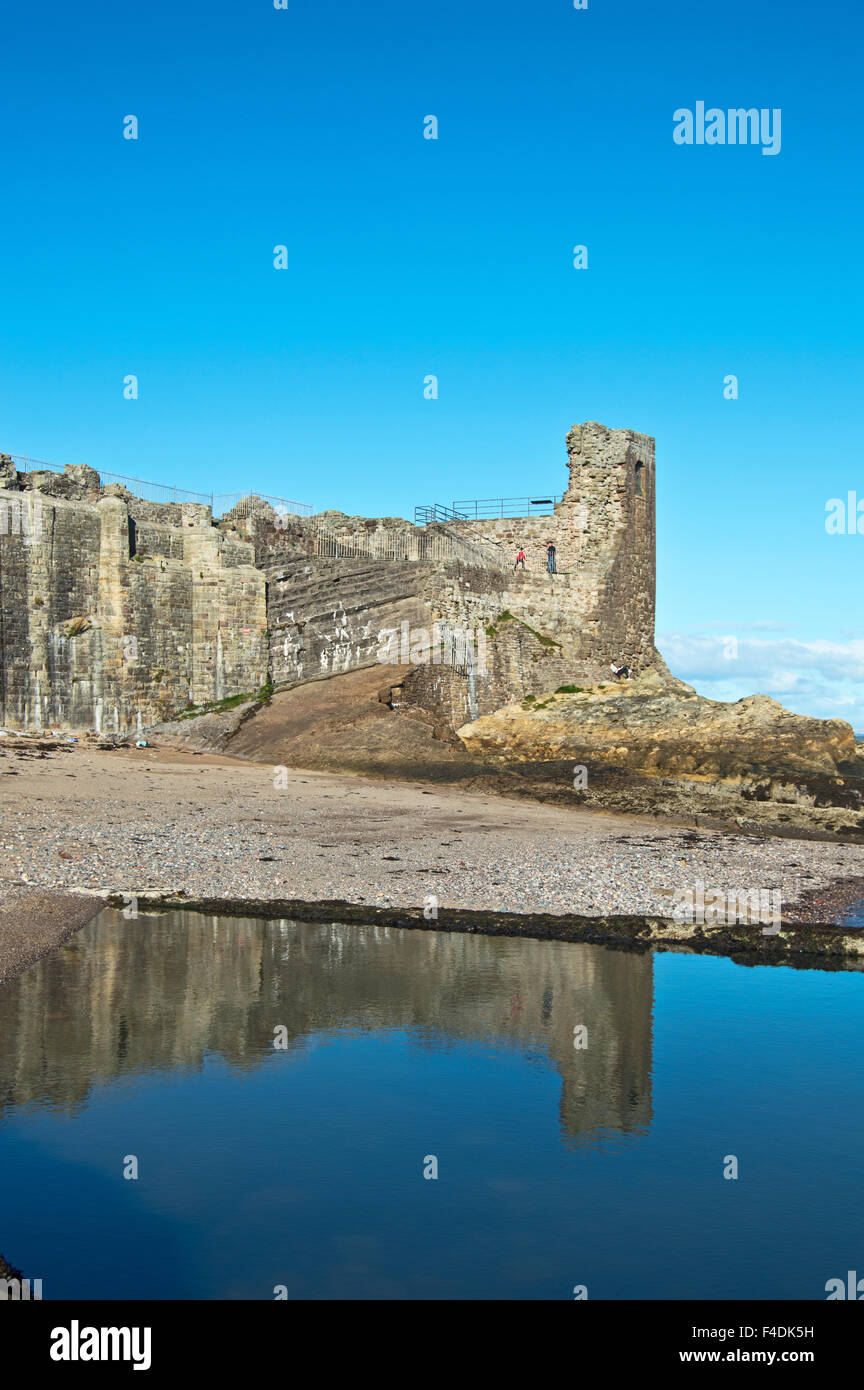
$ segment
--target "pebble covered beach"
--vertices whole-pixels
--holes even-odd
[[[376,906],[422,906],[426,894],[434,893],[443,906],[492,912],[609,914],[668,913],[670,892],[699,883],[725,891],[781,889],[784,915],[799,920],[835,921],[846,899],[862,896],[856,881],[864,878],[864,848],[822,841],[737,836],[631,818],[443,788],[292,770],[277,789],[272,767],[158,748],[107,750],[76,746],[42,757],[7,755],[0,763],[0,880],[6,889],[19,885],[66,891],[184,894],[191,898],[339,900]]]

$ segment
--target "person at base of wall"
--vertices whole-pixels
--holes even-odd
[[[610,663],[610,668],[616,680],[627,679],[631,678],[632,672],[630,667],[623,664],[619,666],[614,661]]]

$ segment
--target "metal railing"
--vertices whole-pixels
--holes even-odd
[[[141,499],[157,502],[192,503],[211,506],[212,496],[199,493],[168,485],[154,483],[140,479],[117,474],[100,469],[95,469],[102,485],[117,484]],[[12,454],[10,457],[18,470],[27,472],[40,471],[51,471],[62,476],[65,470],[63,465],[59,465],[27,456]]]
[[[293,515],[305,517],[312,516],[312,505],[256,492],[245,493],[214,494],[211,499],[214,517],[223,516],[230,510],[238,520],[246,518],[255,510],[255,502],[263,502],[280,515]]]
[[[537,515],[553,515],[554,505],[562,500],[562,494],[541,493],[534,497],[471,500],[454,500],[453,505],[454,513],[462,519],[484,519],[519,518]]]
[[[156,483],[95,468],[102,485],[117,484],[141,499],[161,503],[191,503],[211,507],[214,517],[233,509],[241,520],[249,515],[254,506],[253,498],[265,502],[279,513],[310,517],[313,509],[311,505],[273,496],[251,492],[224,494],[204,494],[170,485]],[[23,472],[48,471],[63,476],[66,466],[23,455],[8,454],[17,470]]]
[[[510,562],[502,548],[494,542],[464,536],[448,527],[448,522],[502,515],[525,515],[521,512],[487,511],[479,509],[526,501],[530,499],[505,499],[497,502],[456,503],[452,509],[440,504],[415,508],[415,527],[410,530],[377,532],[367,535],[341,534],[314,520],[311,505],[261,493],[204,494],[94,468],[102,484],[119,484],[136,497],[155,502],[193,503],[211,507],[214,518],[230,512],[236,520],[246,519],[263,506],[273,511],[276,526],[280,516],[294,516],[311,524],[314,553],[323,557],[366,558],[402,561],[437,561],[454,559],[489,568],[510,569]],[[23,455],[8,455],[19,471],[48,471],[62,475],[65,467]],[[552,506],[556,498],[530,500],[531,507]]]
[[[562,494],[541,494],[534,497],[462,500],[455,500],[451,508],[439,503],[415,506],[415,525],[425,525],[440,522],[513,518],[525,518],[538,515],[552,515],[556,504],[562,500]]]
[[[422,526],[453,520],[465,520],[470,518],[442,504],[431,504],[424,506],[415,506],[414,517],[415,525]]]

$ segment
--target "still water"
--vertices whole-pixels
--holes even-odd
[[[825,1298],[825,1281],[864,1267],[864,1069],[861,1065],[864,973],[739,966],[727,960],[678,954],[630,954],[601,947],[366,927],[210,918],[184,912],[129,921],[109,910],[60,950],[0,990],[0,1253],[31,1278],[42,1278],[44,1298],[272,1298],[280,1285],[291,1299],[353,1298],[572,1299],[574,1286],[586,1285],[589,1298]],[[738,1159],[738,1179],[723,1178],[729,1155]]]
[[[844,911],[837,920],[841,925],[859,928],[864,928],[864,900],[858,900]]]

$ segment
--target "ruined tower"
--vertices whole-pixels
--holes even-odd
[[[616,654],[638,667],[654,664],[654,632],[656,573],[655,474],[655,439],[628,429],[611,430],[594,421],[572,426],[566,438],[569,468],[569,488],[554,511],[561,567],[576,575],[578,603],[583,619],[583,654],[604,662]]]
[[[659,663],[654,644],[655,576],[655,445],[652,437],[625,429],[611,429],[594,421],[573,425],[566,437],[569,472],[567,489],[552,514],[452,523],[459,531],[500,545],[510,560],[505,580],[491,575],[472,581],[487,591],[488,605],[473,603],[467,583],[461,596],[465,613],[491,613],[495,603],[554,644],[531,654],[531,665],[538,668],[529,688],[535,690],[544,671],[548,689],[554,667],[579,684],[608,678],[610,661],[622,660],[638,671]],[[551,541],[556,549],[557,575],[547,574],[547,547]],[[511,569],[518,549],[526,551],[526,571]],[[511,667],[506,678],[517,692],[520,683]],[[530,680],[530,670],[525,667],[523,680]]]

